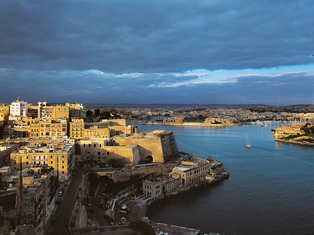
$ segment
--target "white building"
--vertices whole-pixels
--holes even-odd
[[[16,100],[17,101],[13,101],[10,106],[10,116],[19,117],[26,117],[28,112],[28,109],[27,102]]]

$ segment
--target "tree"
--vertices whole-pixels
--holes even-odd
[[[100,113],[100,117],[103,119],[110,119],[111,117],[110,112],[108,111],[104,111]]]
[[[95,109],[95,115],[96,117],[100,116],[100,109],[98,108],[99,109]]]
[[[91,110],[87,110],[86,113],[87,118],[88,117],[92,117],[93,113]]]

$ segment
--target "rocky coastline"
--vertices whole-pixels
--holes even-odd
[[[305,146],[314,146],[314,143],[309,143],[297,141],[289,140],[275,139],[276,142],[288,144],[298,145]]]

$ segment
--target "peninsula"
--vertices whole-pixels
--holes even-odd
[[[113,234],[160,234],[167,233],[200,234],[200,230],[151,222],[145,215],[146,208],[154,201],[222,180],[229,177],[229,173],[225,171],[222,163],[210,158],[206,159],[197,158],[192,154],[179,151],[173,132],[161,130],[139,132],[138,127],[127,124],[126,120],[114,114],[106,119],[98,117],[95,109],[95,116],[84,117],[82,104],[51,105],[44,101],[34,105],[16,99],[10,106],[3,104],[0,108],[2,130],[0,144],[0,195],[1,215],[0,233],[5,234],[15,229],[17,234],[26,232],[22,229],[33,229],[39,234],[84,234],[95,231]],[[205,119],[210,126],[213,122],[218,125],[226,121]],[[107,114],[102,112],[103,117]]]
[[[295,144],[304,145],[314,146],[314,127],[311,123],[307,123],[304,125],[295,125],[281,126],[276,129],[277,130],[272,130],[271,133],[274,137],[275,141],[289,143]]]

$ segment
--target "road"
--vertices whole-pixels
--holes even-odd
[[[61,197],[59,196],[61,200],[61,202],[58,206],[55,212],[50,218],[54,217],[56,221],[52,222],[51,223],[51,219],[48,221],[47,226],[45,230],[45,234],[50,235],[59,235],[68,234],[68,230],[67,227],[71,214],[75,201],[75,197],[81,181],[82,179],[82,175],[87,173],[87,171],[84,167],[80,166],[75,176],[72,175],[69,183],[64,193]]]

